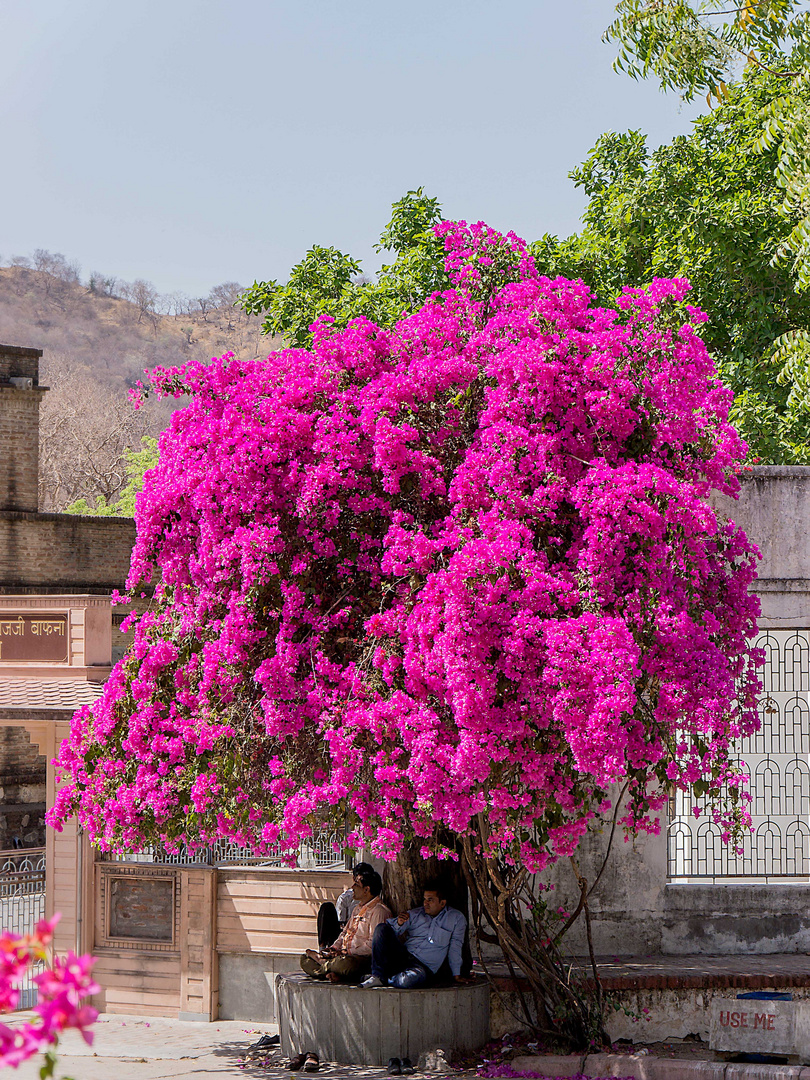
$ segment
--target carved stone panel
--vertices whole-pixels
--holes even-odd
[[[108,880],[109,912],[107,933],[109,938],[172,943],[174,935],[175,911],[175,877],[156,877],[110,876]]]

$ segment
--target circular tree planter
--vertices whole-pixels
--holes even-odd
[[[489,986],[482,978],[469,985],[454,985],[405,990],[387,988],[369,989],[317,981],[297,973],[277,975],[276,986],[281,1051],[290,1056],[303,1052],[316,1052],[322,1059],[344,1064],[384,1066],[391,1057],[409,1057],[415,1064],[421,1052],[441,1047],[449,1050],[472,1051],[488,1042],[490,1021]]]

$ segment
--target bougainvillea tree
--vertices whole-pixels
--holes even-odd
[[[718,517],[706,500],[712,488],[733,496],[745,447],[727,421],[730,402],[696,329],[703,316],[684,302],[689,286],[681,279],[625,290],[612,310],[594,306],[583,283],[540,278],[521,240],[478,225],[440,224],[452,285],[387,331],[361,318],[336,331],[327,318],[316,323],[312,348],[282,350],[261,361],[237,362],[230,357],[151,374],[155,389],[192,398],[160,440],[160,459],[137,502],[138,533],[128,586],[133,598],[152,580],[155,600],[136,620],[134,648],[114,671],[98,704],[77,714],[60,756],[64,779],[52,823],[75,814],[100,848],[136,848],[148,841],[191,846],[222,836],[257,849],[291,853],[325,821],[348,826],[351,841],[393,861],[406,849],[463,861],[475,915],[533,982],[539,1028],[562,1026],[573,1041],[585,1039],[590,1017],[553,958],[558,932],[550,929],[534,874],[574,850],[589,827],[616,813],[629,830],[653,829],[669,786],[732,794],[715,811],[731,833],[741,813],[729,758],[734,739],[752,728],[757,682],[750,646],[757,610],[746,589],[754,575],[754,550],[740,529]]]

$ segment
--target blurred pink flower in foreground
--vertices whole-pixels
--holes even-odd
[[[78,1029],[87,1043],[92,1045],[93,1035],[89,1028],[99,1014],[90,1006],[82,1003],[82,999],[100,990],[89,975],[94,959],[87,955],[79,957],[70,951],[64,958],[54,958],[52,966],[33,978],[38,990],[39,1003],[33,1011],[39,1014],[39,1021],[13,1026],[0,1023],[0,1067],[10,1066],[15,1068],[32,1056],[56,1046],[60,1034],[69,1027]],[[32,935],[17,937],[7,932],[0,933],[0,1012],[10,1012],[16,1008],[19,998],[19,985],[23,978],[38,962],[46,960],[55,927],[61,917],[58,913],[50,920],[39,921]]]

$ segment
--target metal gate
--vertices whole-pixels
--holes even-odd
[[[0,852],[0,929],[20,937],[33,932],[37,922],[45,917],[45,848],[30,849]],[[28,973],[20,986],[18,1009],[28,1009],[37,1003],[37,990],[32,980],[37,970]]]
[[[711,819],[702,800],[692,798],[689,793],[678,792],[673,799],[668,837],[670,878],[674,880],[711,880],[746,879],[761,880],[810,878],[810,631],[769,631],[759,635],[755,645],[765,650],[765,664],[762,670],[763,692],[759,702],[760,730],[741,742],[737,763],[747,776],[753,831],[743,839],[741,855],[720,840],[720,829]]]

